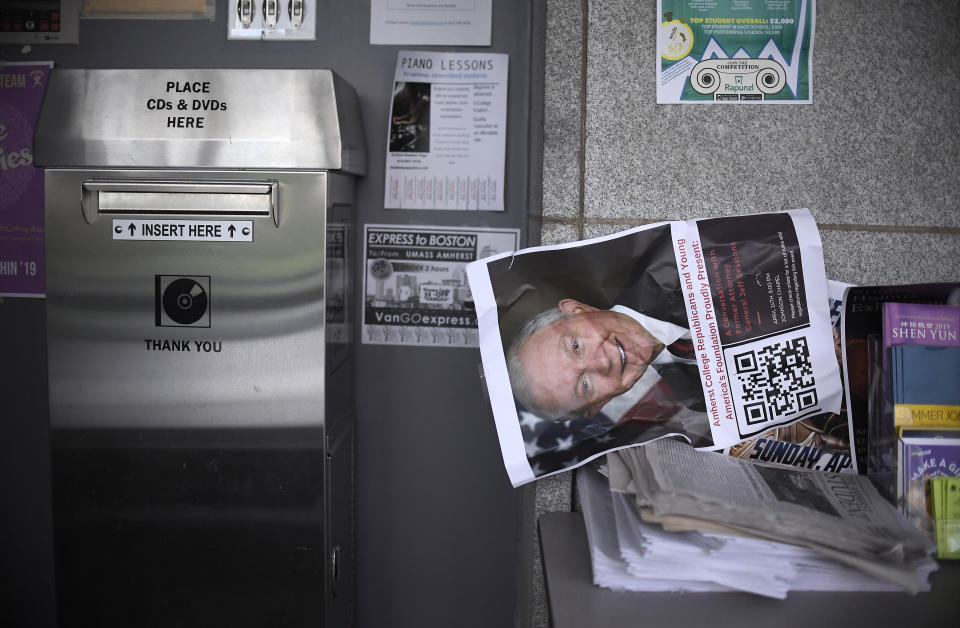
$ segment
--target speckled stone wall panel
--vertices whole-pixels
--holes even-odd
[[[571,471],[539,479],[535,484],[521,487],[521,508],[519,526],[519,544],[517,578],[517,607],[515,611],[515,628],[549,628],[550,622],[540,548],[538,523],[540,516],[548,512],[570,512],[573,504],[573,484]]]
[[[581,152],[580,148],[582,92],[582,0],[548,1],[547,8],[544,102],[544,132],[543,165],[544,177],[542,199],[544,216],[577,218],[580,212],[581,169]]]
[[[881,285],[949,281],[960,281],[960,234],[947,232],[943,233],[890,231],[871,231],[826,228],[819,230],[824,251],[826,274],[829,279],[861,285]],[[614,234],[629,228],[625,224],[601,223],[586,224],[583,237],[591,238]],[[558,242],[571,241],[560,238]]]
[[[826,275],[831,279],[862,285],[882,285],[950,281],[960,281],[960,233],[921,233],[821,230],[821,239],[823,243]]]
[[[823,223],[960,227],[960,120],[957,103],[960,96],[960,5],[954,0],[884,3],[818,2],[814,49],[813,105],[657,105],[655,90],[655,0],[604,0],[589,3],[585,177],[585,216],[589,219],[679,219],[809,207]]]
[[[542,229],[541,244],[547,245],[559,244],[578,240],[578,233],[576,228],[573,224],[559,223],[545,223]]]
[[[604,236],[620,232],[632,227],[640,225],[627,225],[611,223],[591,223],[586,225],[584,231],[584,238],[592,238]]]
[[[565,472],[538,481],[537,485],[535,510],[537,519],[543,514],[550,512],[568,512],[572,510],[573,476],[572,472]],[[545,604],[534,606],[532,625],[538,628],[546,628],[550,626],[548,609]],[[546,600],[546,592],[542,569],[537,569],[534,586],[538,599]],[[539,541],[535,550],[537,564],[542,564]]]

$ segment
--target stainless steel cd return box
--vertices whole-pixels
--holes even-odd
[[[46,168],[47,324],[57,611],[61,626],[337,626],[350,624],[353,603],[352,456],[353,428],[352,289],[354,179],[366,172],[364,140],[354,90],[329,70],[53,70],[34,137],[35,162]],[[216,109],[198,107],[177,92],[180,85],[201,86]],[[175,111],[155,107],[162,100]]]

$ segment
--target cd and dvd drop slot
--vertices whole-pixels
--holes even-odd
[[[277,200],[279,187],[277,181],[176,181],[94,180],[83,183],[81,206],[86,223],[93,224],[100,215],[195,216],[234,217],[271,217],[278,228],[280,219]]]

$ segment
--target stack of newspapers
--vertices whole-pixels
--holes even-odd
[[[593,468],[580,469],[577,480],[587,531],[595,584],[608,588],[639,591],[743,591],[781,599],[790,591],[929,591],[929,575],[937,568],[934,545],[881,497],[865,476],[823,473],[751,463],[741,459],[698,451],[679,441],[665,439],[639,447],[620,450],[607,455],[606,478]]]

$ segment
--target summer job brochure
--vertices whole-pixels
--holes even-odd
[[[657,85],[657,102],[663,104],[677,103],[692,104],[716,103],[727,104],[812,104],[812,61],[815,15],[815,0],[658,0]]]

